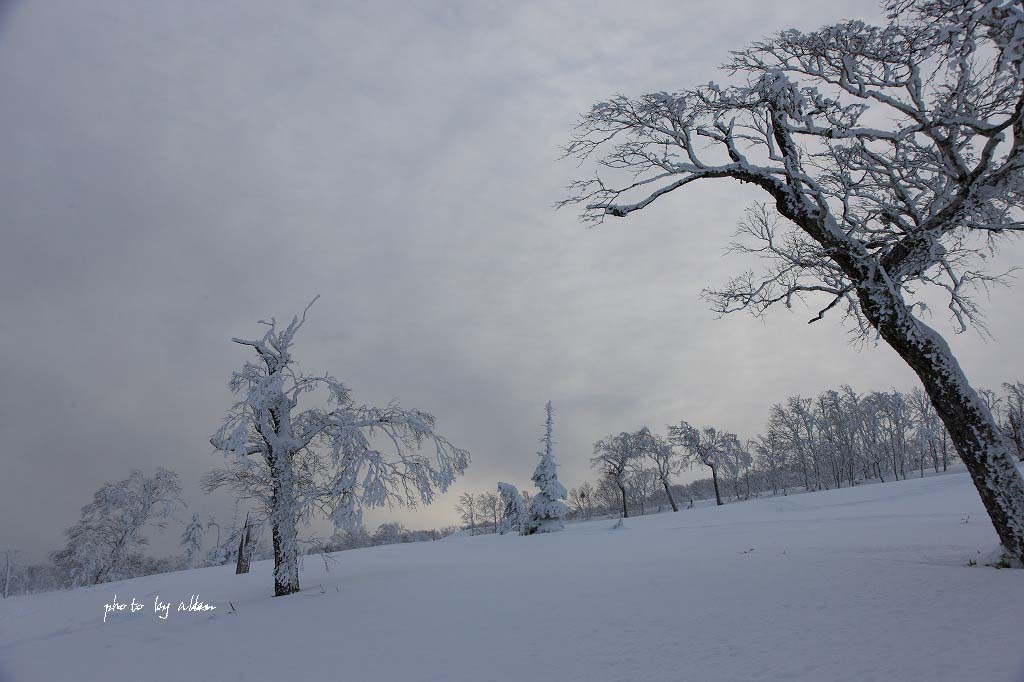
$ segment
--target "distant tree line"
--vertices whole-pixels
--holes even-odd
[[[415,530],[408,529],[398,522],[387,522],[382,524],[371,534],[362,524],[353,529],[339,530],[324,542],[315,544],[308,554],[330,553],[367,547],[438,540],[461,530],[456,526],[450,526],[439,529]]]
[[[185,506],[176,472],[161,468],[150,477],[136,470],[126,479],[103,485],[83,509],[79,521],[64,532],[68,542],[64,547],[49,554],[47,562],[34,564],[20,562],[16,548],[0,547],[0,582],[3,596],[79,587],[174,571],[236,563],[236,572],[248,572],[249,561],[271,559],[275,555],[265,529],[266,519],[248,514],[240,525],[237,501],[231,523],[224,529],[214,518],[204,522],[199,514],[193,514],[181,533],[181,554],[158,558],[150,556],[143,551],[149,543],[145,533],[148,529],[163,529],[176,520],[176,513]],[[378,545],[435,540],[459,530],[456,526],[438,530],[410,530],[395,522],[385,522],[371,534],[361,524],[351,530],[337,532],[325,541],[306,541],[303,554],[317,554]]]
[[[569,491],[570,518],[578,520],[612,515],[625,516],[678,509],[681,501],[691,506],[694,500],[715,499],[718,505],[726,500],[844,487],[870,480],[885,482],[947,470],[957,456],[950,437],[923,390],[858,393],[846,385],[811,398],[795,395],[771,407],[765,432],[745,440],[725,429],[709,426],[697,429],[684,421],[668,427],[663,437],[647,429],[610,435],[595,443],[592,464],[600,474],[596,486],[588,481]],[[1024,461],[1024,382],[1004,383],[1001,392],[982,390],[982,395],[1005,437],[1012,443],[1018,458]],[[681,471],[695,467],[706,469],[711,476],[684,484],[672,481]]]
[[[697,501],[712,499],[718,503],[767,495],[785,495],[797,491],[816,491],[855,485],[868,481],[888,482],[945,470],[958,459],[949,435],[923,390],[858,393],[846,384],[812,398],[795,395],[771,406],[765,432],[747,440],[726,429],[713,426],[695,427],[684,421],[667,427],[665,435],[654,434],[649,428],[609,435],[595,443],[591,463],[599,475],[596,484],[588,481],[568,491],[568,520],[650,514],[692,506]],[[1016,456],[1024,462],[1024,382],[1003,383],[1000,391],[979,391],[1004,435],[1013,445]],[[471,535],[499,533],[508,514],[502,496],[491,491],[462,493],[455,508],[466,532]],[[675,480],[683,471],[695,468],[706,470],[710,476],[682,484]],[[532,505],[529,491],[517,491],[525,509]]]
[[[694,501],[738,499],[844,487],[871,480],[887,482],[946,470],[957,458],[950,437],[922,390],[858,393],[846,385],[811,398],[794,395],[772,406],[764,433],[745,440],[725,429],[708,426],[697,428],[682,420],[660,436],[646,428],[607,436],[595,444],[592,464],[600,474],[596,485],[588,481],[568,491],[568,519],[585,520],[607,516],[642,515],[692,506]],[[82,509],[79,521],[65,530],[66,546],[49,554],[49,562],[32,564],[20,561],[16,547],[0,548],[4,596],[89,585],[190,568],[233,563],[244,552],[246,568],[249,560],[274,558],[262,515],[239,521],[238,501],[228,526],[192,515],[181,536],[182,554],[159,558],[145,554],[147,529],[165,529],[184,505],[177,474],[161,467],[151,477],[133,470],[127,479],[102,486]],[[470,535],[525,530],[533,500],[530,492],[500,483],[496,491],[462,493],[456,508],[463,525],[433,530],[410,530],[395,521],[382,524],[372,533],[359,523],[353,529],[336,531],[329,539],[303,542],[302,554],[319,554],[380,545],[435,540],[465,529]],[[1024,382],[1015,382],[979,392],[1018,458],[1024,461]],[[674,479],[693,466],[706,469],[710,476],[682,484]],[[552,459],[538,471],[554,471]],[[550,426],[541,442],[550,442]]]

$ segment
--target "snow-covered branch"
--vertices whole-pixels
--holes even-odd
[[[775,303],[791,304],[801,294],[823,295],[818,317],[840,304],[862,334],[872,329],[861,313],[856,284],[886,272],[879,282],[901,296],[934,284],[949,295],[951,311],[960,328],[979,319],[979,309],[971,303],[963,285],[992,281],[1000,275],[984,276],[980,249],[1021,230],[1024,181],[1024,95],[1019,78],[1007,78],[1006,65],[1019,48],[991,17],[1016,17],[1020,7],[1008,2],[971,3],[925,2],[924,13],[967,22],[969,35],[954,38],[958,47],[971,46],[969,58],[948,61],[945,53],[954,34],[923,20],[874,27],[855,20],[807,33],[789,29],[734,53],[726,69],[747,81],[741,85],[709,85],[673,93],[659,92],[631,99],[621,95],[597,104],[582,117],[565,155],[596,164],[594,176],[574,182],[561,205],[581,204],[586,222],[626,216],[698,181],[727,178],[760,186],[774,201],[774,211],[786,219],[786,228],[769,218],[760,221],[772,230],[740,229],[764,245],[736,249],[765,255],[769,271],[761,277],[748,273],[709,295],[719,313],[743,309],[759,314]],[[1009,58],[985,60],[981,56],[998,51]]]

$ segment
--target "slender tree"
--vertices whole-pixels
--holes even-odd
[[[1014,446],[1018,459],[1024,462],[1024,383],[1018,381],[1012,383],[1008,382],[1003,384],[1003,388],[1006,394],[1006,400],[1007,404],[1004,430]]]
[[[484,518],[490,521],[492,526],[492,533],[498,533],[499,519],[502,509],[502,503],[501,499],[496,493],[488,491],[480,494],[478,498],[480,510]]]
[[[753,446],[754,451],[757,457],[758,465],[765,474],[768,484],[771,488],[773,494],[777,495],[781,487],[783,495],[788,495],[787,476],[787,465],[784,447],[782,449],[778,435],[770,430],[766,435],[758,435]]]
[[[626,487],[634,509],[638,509],[641,516],[645,515],[649,504],[654,497],[660,482],[657,471],[652,468],[637,466],[632,471],[626,481]],[[659,499],[659,511],[661,507]]]
[[[685,460],[688,466],[698,462],[711,470],[716,502],[720,507],[723,503],[721,496],[719,481],[719,472],[723,467],[726,454],[739,445],[733,443],[738,439],[734,434],[706,426],[702,431],[682,420],[679,424],[668,427],[668,439],[670,443],[681,448],[687,455]]]
[[[681,459],[671,443],[660,437],[650,433],[646,451],[647,456],[654,464],[658,479],[662,485],[673,512],[678,512],[679,508],[672,494],[670,477],[679,471],[683,464]]]
[[[598,479],[598,483],[594,491],[595,506],[603,512],[610,515],[617,514],[622,515],[622,496],[621,489],[612,478],[605,474]]]
[[[546,418],[544,436],[540,439],[544,449],[538,453],[540,459],[531,478],[539,491],[532,498],[529,508],[529,517],[525,528],[527,534],[556,532],[564,528],[564,517],[569,510],[564,502],[567,497],[567,491],[557,477],[557,466],[554,455],[553,420],[552,402],[548,401],[545,407]]]
[[[598,468],[605,478],[616,486],[620,495],[622,517],[626,519],[629,515],[626,484],[628,477],[637,466],[637,462],[645,453],[647,436],[643,429],[633,433],[625,432],[607,437],[594,444],[594,456],[591,460],[592,466]]]
[[[582,516],[588,520],[592,519],[595,493],[596,492],[593,486],[590,482],[585,482],[576,488],[570,491],[569,502],[577,516]]]
[[[466,492],[461,495],[456,506],[456,511],[464,523],[468,526],[471,535],[475,535],[479,516],[480,504],[478,497],[472,493]]]
[[[201,553],[204,528],[199,513],[194,513],[191,522],[185,527],[181,540],[181,544],[184,550],[186,568],[195,568],[200,565],[202,557]]]
[[[11,548],[4,548],[5,562],[3,596],[4,599],[8,598],[10,590],[11,575],[15,562],[17,550]]]
[[[744,447],[738,437],[727,440],[721,459],[722,468],[729,478],[733,491],[734,497],[738,499],[743,496],[740,489],[740,481],[745,478],[752,463],[752,457],[749,449]]]

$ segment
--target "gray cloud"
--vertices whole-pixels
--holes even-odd
[[[317,293],[323,294],[297,347],[305,368],[341,376],[364,402],[399,401],[434,412],[444,432],[475,455],[468,478],[430,509],[383,513],[419,527],[448,523],[460,489],[492,487],[497,480],[528,483],[546,399],[555,401],[562,477],[571,486],[592,475],[587,462],[593,441],[610,432],[686,419],[752,433],[763,425],[771,401],[848,382],[860,390],[913,385],[913,376],[886,347],[856,351],[835,319],[807,327],[807,311],[715,320],[698,295],[743,265],[721,254],[741,210],[758,195],[732,185],[710,186],[675,197],[632,218],[585,231],[571,212],[551,210],[576,168],[556,159],[578,113],[610,93],[670,89],[710,79],[728,51],[773,28],[817,26],[846,17],[878,18],[878,8],[854,0],[838,3],[734,1],[685,3],[459,3],[436,7],[410,3],[14,3],[0,19],[0,207],[0,369],[0,435],[6,475],[0,481],[1,540],[38,556],[61,543],[60,533],[101,482],[124,477],[131,467],[166,466],[181,472],[197,510],[225,515],[225,500],[201,498],[195,481],[217,461],[206,442],[228,402],[225,380],[245,356],[228,338],[256,333],[259,317],[291,315]],[[1015,292],[997,291],[991,300],[993,344],[968,334],[951,340],[972,379],[988,386],[1024,373],[1020,355],[1009,350],[1024,328]],[[1021,261],[1019,245],[1003,259]]]

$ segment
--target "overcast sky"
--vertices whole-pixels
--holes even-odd
[[[812,28],[846,18],[878,19],[873,2],[780,1],[427,3],[67,1],[0,3],[0,273],[0,539],[39,559],[62,543],[61,533],[101,484],[162,465],[181,474],[192,509],[228,520],[227,496],[203,497],[197,479],[220,460],[207,443],[230,401],[225,382],[247,355],[229,337],[259,335],[258,318],[291,316],[320,293],[294,350],[306,371],[328,371],[349,383],[361,403],[398,402],[434,413],[442,433],[474,454],[469,475],[431,508],[370,515],[369,524],[396,517],[412,528],[454,523],[453,505],[461,490],[493,489],[498,480],[528,485],[547,399],[554,400],[561,479],[570,487],[594,476],[588,462],[594,441],[610,433],[686,420],[752,435],[764,426],[771,402],[848,383],[861,390],[913,387],[914,378],[888,347],[853,348],[838,318],[807,326],[808,310],[717,320],[698,296],[703,286],[721,283],[744,264],[722,254],[741,210],[759,195],[732,184],[702,186],[669,198],[630,218],[587,230],[571,210],[552,210],[577,168],[557,158],[578,114],[603,97],[707,83],[730,49],[783,27]],[[993,386],[1024,373],[1019,343],[1024,327],[1019,289],[994,292],[988,308],[993,341],[971,333],[950,340],[973,383]],[[156,547],[169,552],[181,531],[178,526]],[[1003,259],[1024,261],[1017,245]]]

